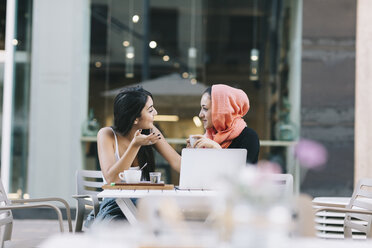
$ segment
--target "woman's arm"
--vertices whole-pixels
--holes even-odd
[[[154,131],[156,135],[160,134],[161,139],[155,144],[155,148],[169,163],[172,167],[174,169],[179,172],[180,172],[181,161],[181,157],[165,139],[161,132],[155,127],[154,126],[153,133]]]
[[[98,155],[102,173],[103,173],[104,177],[108,183],[120,181],[119,180],[118,174],[123,171],[129,169],[133,162],[136,157],[139,150],[142,145],[149,145],[149,142],[156,143],[159,138],[153,133],[149,135],[144,135],[140,133],[142,131],[137,130],[134,137],[127,148],[124,153],[118,161],[116,161],[115,154],[115,142],[113,133],[110,128],[107,127],[100,130],[97,135],[97,141]]]

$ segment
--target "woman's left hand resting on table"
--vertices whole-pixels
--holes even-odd
[[[194,144],[193,148],[207,148],[222,149],[222,147],[216,142],[208,138],[207,138],[203,135],[194,135],[193,137],[197,139]],[[188,143],[189,145],[189,142]]]

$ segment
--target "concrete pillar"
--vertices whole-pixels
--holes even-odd
[[[75,170],[81,167],[81,147],[80,142],[81,126],[87,115],[89,67],[90,21],[90,0],[66,0],[62,1],[54,0],[33,0],[32,50],[31,73],[30,118],[29,139],[28,191],[31,197],[52,196],[58,196],[64,198],[72,203],[71,195],[75,193],[76,182],[75,177]]]
[[[372,34],[372,17],[371,13],[372,9],[372,1],[368,0],[358,0],[357,5],[357,26],[356,49],[356,74],[355,105],[355,161],[355,183],[360,179],[364,177],[368,177],[372,178],[372,98]]]
[[[4,69],[3,96],[2,123],[2,135],[1,140],[2,144],[1,149],[1,178],[4,188],[7,193],[9,192],[10,170],[11,158],[11,148],[12,140],[11,142],[12,126],[12,109],[14,81],[14,46],[12,42],[15,36],[16,16],[16,0],[8,0],[6,8],[6,26],[5,49],[6,53],[2,53],[2,57],[4,62],[5,62]]]

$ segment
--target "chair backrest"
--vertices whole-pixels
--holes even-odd
[[[358,182],[355,188],[352,196],[349,203],[345,208],[352,209],[359,209],[372,211],[372,179],[365,178],[358,181]],[[345,238],[352,238],[352,229],[362,232],[366,234],[367,238],[372,238],[371,222],[372,224],[372,215],[360,214],[356,214],[346,213],[344,221],[344,234]]]
[[[102,192],[102,185],[104,184],[103,179],[103,175],[101,171],[87,170],[78,170],[76,175],[77,179],[77,194],[80,195],[97,195],[101,190]]]
[[[271,174],[270,173],[269,178],[274,184],[278,185],[280,191],[281,197],[283,197],[286,203],[290,204],[292,203],[293,193],[293,176],[290,174]]]
[[[0,229],[4,224],[5,226],[5,227],[2,233],[1,242],[1,247],[3,247],[3,242],[11,239],[12,228],[13,218],[11,210],[0,210]],[[10,205],[10,201],[8,198],[3,186],[2,181],[1,179],[0,182],[0,206],[5,206]]]

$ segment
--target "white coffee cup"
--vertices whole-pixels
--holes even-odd
[[[124,170],[124,172],[120,172],[119,174],[119,178],[127,183],[139,183],[141,179],[142,171],[140,170]]]
[[[195,137],[194,135],[190,135],[189,138],[190,146],[193,148],[196,142],[199,138]]]

